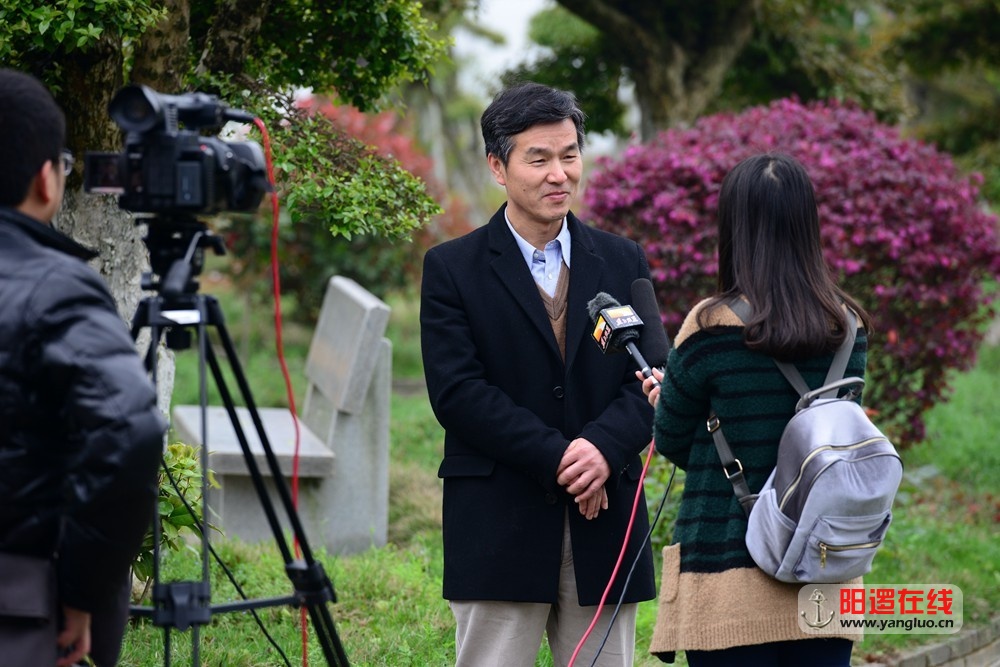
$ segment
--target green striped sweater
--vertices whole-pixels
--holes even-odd
[[[718,573],[737,568],[755,567],[744,543],[747,520],[724,473],[705,420],[712,410],[718,415],[727,440],[742,465],[751,492],[758,493],[775,465],[779,438],[793,412],[798,395],[768,356],[746,348],[741,323],[728,308],[719,308],[713,313],[712,330],[699,330],[695,319],[700,307],[696,307],[688,316],[669,355],[654,424],[655,449],[687,472],[673,541],[682,545],[680,572]],[[833,357],[833,353],[795,364],[811,388],[821,386]],[[860,328],[845,376],[864,376],[868,338]]]

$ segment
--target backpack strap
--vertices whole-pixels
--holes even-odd
[[[714,412],[709,415],[706,425],[707,429],[711,434],[726,476],[732,485],[738,501],[748,516],[757,498],[757,494],[752,494],[745,479],[741,462],[734,455],[722,431],[720,421]],[[857,321],[855,314],[848,308],[848,328],[844,341],[838,349],[832,362],[823,386],[842,380],[855,342]],[[780,371],[802,397],[811,391],[794,364],[773,360]],[[742,322],[746,322],[752,314],[751,305],[741,298],[737,297],[726,303]],[[824,393],[823,397],[835,397],[839,389],[835,387]]]
[[[730,308],[745,325],[752,314],[752,309],[749,303],[739,296],[738,296],[729,300],[727,304]]]
[[[745,479],[741,462],[735,457],[722,431],[719,419],[713,412],[707,422],[707,429],[711,434],[726,476],[732,485],[736,496],[745,513],[749,515],[752,508],[757,499],[757,494],[752,494]]]
[[[825,380],[822,386],[826,386],[839,381],[843,378],[852,353],[856,336],[857,318],[852,310],[847,309],[848,326],[844,340],[836,352]],[[776,365],[789,382],[794,387],[801,397],[810,392],[811,390],[793,364],[774,360]],[[835,398],[838,389],[834,388],[820,396],[824,398]]]
[[[748,516],[757,498],[756,494],[752,494],[745,479],[741,462],[734,455],[722,431],[720,421],[713,411],[709,417],[706,425],[708,430],[711,434],[721,462],[724,473],[732,485],[737,499]],[[751,307],[748,302],[737,296],[727,304],[744,324],[752,313]]]

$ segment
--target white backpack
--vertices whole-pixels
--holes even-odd
[[[718,419],[713,413],[707,422],[725,471],[740,502],[749,515],[746,544],[752,558],[763,571],[781,581],[797,583],[838,583],[866,574],[891,522],[891,506],[902,477],[902,463],[897,451],[854,399],[860,395],[865,380],[857,377],[842,378],[854,344],[856,319],[849,310],[848,336],[838,350],[823,386],[811,391],[793,364],[774,362],[801,397],[779,441],[777,464],[758,495],[751,495],[741,469],[722,433]],[[729,304],[740,318],[746,321],[750,305],[741,300]],[[840,390],[849,388],[849,393],[839,397]]]

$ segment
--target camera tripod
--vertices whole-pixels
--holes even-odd
[[[148,247],[153,271],[143,276],[143,288],[157,293],[139,302],[132,324],[132,337],[136,340],[142,328],[150,329],[150,342],[145,358],[145,367],[156,385],[156,358],[161,336],[170,349],[190,348],[192,329],[196,333],[201,419],[202,510],[200,522],[202,580],[160,583],[160,527],[158,518],[154,518],[153,607],[131,607],[132,616],[151,616],[154,625],[164,628],[164,662],[169,666],[171,629],[192,630],[192,664],[199,665],[199,627],[208,623],[214,612],[245,611],[265,607],[290,605],[307,609],[328,665],[339,667],[349,665],[327,605],[336,601],[335,591],[320,562],[315,561],[281,469],[267,438],[263,424],[225,324],[221,307],[215,298],[198,293],[196,277],[202,268],[205,247],[222,256],[226,250],[222,241],[197,220],[186,216],[151,220],[145,242]],[[242,449],[250,477],[283,559],[295,594],[286,597],[246,600],[217,605],[211,605],[207,519],[208,495],[208,455],[206,362]],[[293,558],[263,478],[238,417],[220,362],[208,341],[208,327],[214,327],[239,390],[257,432],[276,491],[302,555],[301,559]]]

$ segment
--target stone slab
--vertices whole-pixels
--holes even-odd
[[[207,413],[209,467],[216,475],[249,474],[246,459],[229,416],[222,406],[208,406]],[[257,408],[267,439],[284,475],[292,476],[295,438],[294,425],[290,411],[286,408]],[[333,472],[335,454],[300,421],[299,477],[327,477]],[[180,405],[173,408],[173,426],[179,438],[187,444],[201,446],[201,411],[198,405]],[[248,409],[239,406],[236,411],[254,459],[263,476],[270,477],[271,473],[261,442]]]
[[[341,276],[333,276],[328,283],[319,317],[307,357],[306,374],[310,382],[316,386],[336,410],[354,414],[361,410],[377,359],[377,346],[387,326],[390,314],[390,307],[352,280]]]

